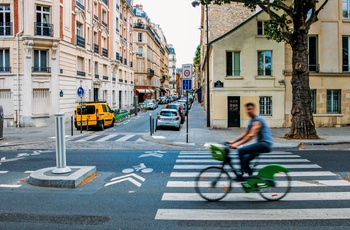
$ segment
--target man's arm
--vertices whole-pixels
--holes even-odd
[[[257,134],[260,130],[262,126],[260,122],[258,121],[254,121],[252,125],[252,127],[249,131],[247,130],[248,133],[245,135],[240,139],[234,142],[230,145],[230,148],[234,148],[234,149],[241,145],[242,145],[252,140]]]

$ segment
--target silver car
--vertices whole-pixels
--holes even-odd
[[[160,129],[162,127],[172,127],[179,131],[181,126],[181,118],[179,112],[175,109],[162,109],[157,117],[157,125],[156,123],[157,129]]]
[[[155,110],[158,106],[157,102],[153,99],[149,99],[151,100],[145,100],[144,102],[145,108],[154,110],[154,108]]]

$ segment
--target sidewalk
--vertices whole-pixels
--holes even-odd
[[[142,138],[148,141],[147,148],[160,148],[164,149],[176,148],[177,146],[200,149],[207,143],[217,143],[232,139],[236,137],[246,129],[244,128],[212,129],[206,127],[206,113],[201,105],[195,100],[189,114],[189,120],[188,143],[186,143],[186,121],[183,125],[180,131],[163,130],[159,130],[152,135],[146,133]],[[43,149],[50,149],[55,147],[55,128],[54,123],[46,127],[25,127],[21,128],[9,127],[4,127],[3,140],[0,140],[0,147],[23,146],[35,143],[32,147],[39,147]],[[290,128],[275,128],[271,129],[274,140],[274,148],[298,148],[300,144],[309,145],[330,145],[345,144],[350,145],[350,127],[330,127],[326,128],[317,128],[317,133],[321,139],[317,140],[287,140],[283,138]],[[67,146],[67,148],[101,148],[107,146],[101,142],[99,146],[94,142],[89,145],[81,145]],[[65,123],[65,133],[66,137],[71,136],[71,128],[70,123]],[[80,135],[80,130],[73,128],[73,133],[74,137]],[[93,133],[93,131],[88,132],[83,129],[82,134]],[[139,148],[134,142],[130,144],[135,148]],[[118,144],[119,148],[126,147],[125,143],[122,145]],[[116,147],[111,145],[111,149]]]
[[[192,106],[189,116],[188,143],[186,143],[186,121],[179,132],[173,132],[169,130],[158,130],[153,136],[145,135],[144,139],[162,144],[185,145],[189,145],[202,146],[206,143],[215,143],[233,139],[242,133],[246,128],[211,129],[206,127],[206,113],[199,103],[195,101]],[[271,130],[274,140],[274,148],[298,148],[301,144],[308,145],[325,145],[346,144],[350,144],[350,127],[341,127],[337,128],[333,127],[329,127],[325,128],[317,128],[317,133],[321,139],[317,140],[287,140],[283,138],[285,134],[289,132],[289,128],[272,128]]]

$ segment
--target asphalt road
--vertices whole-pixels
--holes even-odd
[[[55,152],[49,151],[0,151],[0,229],[168,229],[348,229],[350,224],[350,200],[341,196],[348,196],[349,186],[346,181],[341,180],[336,173],[349,169],[350,152],[332,151],[318,151],[276,152],[265,159],[279,159],[294,173],[312,173],[309,177],[297,175],[292,177],[296,184],[284,200],[277,202],[266,202],[256,194],[243,194],[238,184],[227,199],[220,202],[206,202],[200,199],[192,199],[194,190],[191,184],[194,178],[188,174],[197,174],[200,169],[196,167],[203,165],[198,157],[207,157],[207,153],[192,151],[150,151],[144,150],[131,151],[83,150],[67,150],[67,165],[96,165],[99,176],[86,185],[73,189],[43,188],[27,184],[25,179],[31,171],[55,165]],[[140,165],[146,167],[143,172],[132,167]],[[325,217],[329,210],[335,211],[331,218]],[[334,193],[334,197],[323,199],[319,198]],[[294,199],[303,193],[309,196]],[[290,218],[292,212],[301,212]],[[287,159],[301,163],[288,163]],[[217,164],[209,162],[204,164],[209,165]]]

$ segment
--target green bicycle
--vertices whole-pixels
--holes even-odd
[[[232,189],[232,179],[229,173],[225,168],[226,165],[230,166],[232,173],[237,177],[238,173],[232,164],[229,154],[230,151],[227,145],[220,146],[214,145],[210,145],[210,152],[213,158],[222,162],[221,168],[214,166],[203,169],[195,179],[195,190],[201,197],[209,201],[218,201],[224,198]],[[254,176],[244,177],[244,180],[241,184],[245,193],[258,192],[265,199],[269,201],[276,201],[281,199],[290,192],[291,186],[291,179],[288,174],[289,170],[284,166],[276,164],[269,164],[258,171],[258,175]]]

